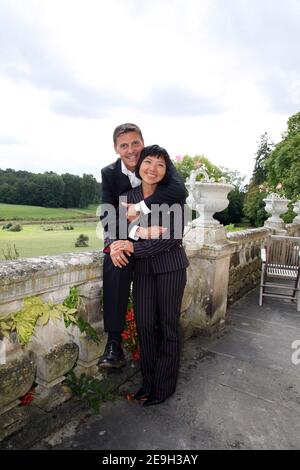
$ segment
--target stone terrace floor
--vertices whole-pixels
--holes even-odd
[[[140,449],[144,450],[243,449],[300,449],[300,365],[293,365],[291,358],[293,351],[291,344],[300,337],[300,315],[294,303],[267,298],[262,308],[258,306],[258,290],[255,289],[233,305],[228,312],[229,322],[223,335],[218,338],[198,336],[185,343],[179,379],[176,394],[163,404],[145,410],[139,403],[123,399],[103,404],[99,415],[75,419],[33,448],[38,449],[94,449],[109,450]],[[133,391],[138,388],[140,377],[136,375],[131,382],[127,382],[121,389]]]

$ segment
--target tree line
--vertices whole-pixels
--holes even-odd
[[[67,173],[59,175],[54,172],[37,173],[37,174],[25,171],[17,171],[12,169],[0,170],[0,202],[11,204],[18,204],[58,208],[58,207],[69,208],[85,208],[90,204],[100,202],[100,196],[101,184],[90,174],[83,174],[83,177]]]
[[[282,140],[275,145],[271,138],[266,132],[262,135],[255,158],[255,163],[252,177],[249,184],[246,189],[244,207],[244,211],[251,224],[255,226],[261,226],[268,216],[265,210],[265,205],[262,199],[266,198],[267,193],[274,192],[278,193],[291,200],[288,212],[282,216],[285,223],[291,223],[295,215],[292,209],[292,203],[300,199],[300,111],[289,118],[287,124],[287,129],[282,135]]]
[[[292,203],[300,199],[300,112],[288,118],[287,129],[282,135],[282,140],[275,145],[267,132],[261,135],[260,141],[254,159],[254,169],[249,184],[244,185],[244,179],[239,172],[217,167],[202,155],[193,157],[187,155],[181,158],[174,164],[184,179],[195,169],[200,165],[204,164],[208,171],[209,175],[217,180],[222,176],[235,187],[228,195],[229,205],[223,212],[218,213],[213,216],[224,225],[244,223],[257,227],[261,226],[268,217],[263,199],[271,192],[276,192],[290,199],[289,210],[283,217],[284,223],[290,223],[295,216],[292,209]]]

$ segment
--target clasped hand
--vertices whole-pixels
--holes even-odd
[[[110,256],[113,264],[117,267],[121,268],[129,263],[127,256],[130,257],[131,255],[134,251],[133,243],[128,240],[117,240],[110,245]]]

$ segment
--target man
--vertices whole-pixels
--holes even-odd
[[[121,343],[121,336],[124,326],[130,286],[132,278],[133,262],[130,251],[124,252],[118,248],[118,241],[121,222],[118,218],[115,222],[115,233],[110,233],[107,229],[104,241],[104,247],[105,256],[103,268],[103,294],[104,328],[108,335],[107,344],[103,355],[100,361],[100,367],[110,367],[119,368],[125,364]],[[101,201],[102,207],[110,205],[118,209],[120,195],[139,185],[140,181],[134,173],[140,154],[144,146],[144,141],[141,130],[135,124],[127,123],[117,127],[113,134],[114,148],[119,157],[114,163],[102,169],[102,196]],[[141,212],[146,214],[151,212],[151,205],[164,203],[171,205],[185,199],[186,193],[184,182],[177,172],[174,166],[172,166],[169,177],[153,195],[134,205],[128,205],[127,212],[129,220],[134,220]],[[147,229],[134,226],[129,235],[132,239],[145,238],[157,238],[163,231],[162,227],[151,227]],[[106,216],[102,211],[101,219],[105,230],[107,221]]]

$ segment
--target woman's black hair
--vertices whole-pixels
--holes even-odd
[[[160,157],[164,159],[166,166],[166,173],[162,181],[163,181],[167,178],[169,173],[169,168],[174,165],[173,164],[169,155],[167,151],[163,148],[157,145],[153,145],[145,147],[142,149],[135,171],[136,176],[140,179],[140,172],[139,174],[140,167],[144,159],[149,156],[153,156],[158,158]]]

